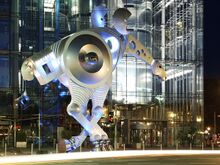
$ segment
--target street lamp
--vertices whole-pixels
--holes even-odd
[[[171,140],[172,138],[171,143],[173,145],[175,145],[176,138],[175,134],[176,136],[176,118],[177,114],[172,111],[169,111],[168,114],[168,120],[171,125],[170,124],[171,134]]]
[[[204,132],[205,146],[207,146],[210,134],[210,132],[211,128],[209,127],[208,126]]]
[[[197,116],[196,119],[197,122],[200,123],[201,123],[202,119],[201,116]]]

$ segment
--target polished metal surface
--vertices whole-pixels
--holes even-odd
[[[107,15],[108,9],[106,7],[102,6],[99,6],[95,7],[92,11],[91,15],[91,19],[92,27],[105,27],[107,22],[106,19],[107,19]]]
[[[112,59],[112,70],[114,70],[124,55],[125,50],[127,42],[127,38],[126,37],[121,35],[117,30],[110,28],[107,27],[103,28],[98,28],[90,29],[88,30],[94,32],[98,34],[104,39],[110,50]]]
[[[56,55],[53,50],[49,47],[40,52],[36,53],[31,57],[26,59],[22,65],[21,70],[22,75],[25,80],[29,80],[29,81],[33,79],[33,75],[35,76],[41,85],[48,83],[54,79],[58,77],[62,74],[59,66],[59,62]]]
[[[23,79],[30,81],[34,79],[34,71],[35,67],[34,69],[34,64],[32,60],[30,59],[26,59],[23,63],[21,67],[21,72]]]
[[[147,63],[151,66],[152,73],[160,78],[160,79],[165,80],[166,80],[167,76],[165,71],[163,67],[162,66],[159,61],[155,60],[154,60],[152,55],[148,50],[141,42],[131,35],[128,35],[128,42],[126,48],[126,52],[135,57]]]
[[[95,73],[99,71],[103,65],[103,62],[102,53],[99,48],[95,45],[91,44],[86,44],[80,49],[79,54],[79,60],[81,65],[87,72],[91,73]]]
[[[163,68],[160,62],[156,60],[155,59],[151,65],[152,73],[154,74],[163,80],[163,81],[167,79],[167,77],[166,73]]]
[[[131,16],[131,12],[125,8],[120,8],[116,10],[113,15],[113,20],[112,18],[113,22],[114,28],[120,33],[123,35],[127,35],[129,32],[127,30],[127,19]]]
[[[67,75],[73,81],[80,85],[85,87],[94,88],[98,87],[103,84],[106,80],[112,73],[112,61],[111,54],[109,48],[105,42],[97,33],[89,31],[81,31],[69,37],[65,46],[64,50],[62,54],[62,69]]]

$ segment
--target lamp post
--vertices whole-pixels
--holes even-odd
[[[214,131],[213,129],[214,133],[215,135],[216,133],[216,120],[219,116],[220,118],[220,115],[216,115],[216,112],[214,110],[214,117],[213,115],[214,119]]]
[[[41,148],[41,124],[40,126],[41,120],[40,112],[39,110],[38,119],[38,132],[39,140],[38,149],[40,152]]]
[[[115,128],[114,133],[115,131],[114,136],[114,150],[117,150],[117,115],[116,117],[117,111],[117,104],[115,104],[114,116]]]
[[[214,110],[214,134],[216,134],[216,112]]]

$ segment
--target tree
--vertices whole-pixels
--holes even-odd
[[[178,133],[177,135],[177,139],[178,139],[181,145],[190,144],[190,143],[193,144],[194,142],[194,141],[196,134],[197,130],[196,126],[194,122],[185,122],[187,123],[183,123],[180,127],[181,127],[181,129]]]

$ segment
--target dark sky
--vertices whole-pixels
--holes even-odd
[[[210,125],[213,129],[214,121],[214,112],[216,112],[216,116],[220,114],[220,0],[203,0],[204,2],[204,79],[204,110],[205,128]],[[216,117],[217,127],[217,131],[220,132],[220,119]]]
[[[220,0],[204,0],[204,65],[204,71],[205,77],[216,78],[220,78]]]

